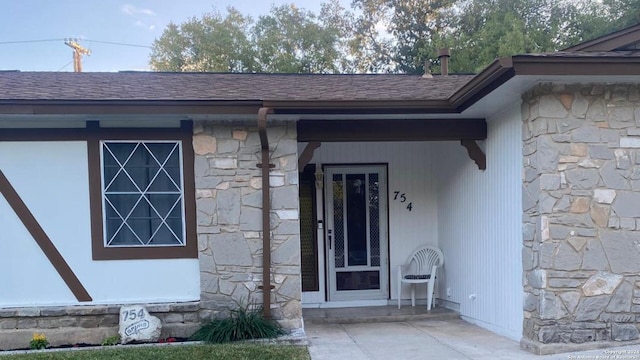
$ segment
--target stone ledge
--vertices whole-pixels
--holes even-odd
[[[640,344],[640,339],[638,340],[620,342],[616,341],[598,341],[582,343],[578,344],[574,343],[562,343],[544,344],[523,338],[520,342],[520,347],[524,350],[531,352],[538,355],[546,355],[570,352],[581,351],[604,349],[634,345]]]
[[[130,304],[110,304],[108,305],[81,305],[59,306],[21,307],[0,309],[0,318],[46,317],[71,316],[103,315],[112,314],[118,315],[120,307]],[[200,310],[200,301],[192,301],[188,302],[147,303],[141,302],[134,304],[143,304],[147,307],[149,312],[155,313],[188,312],[196,312]]]

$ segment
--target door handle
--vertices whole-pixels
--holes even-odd
[[[333,230],[329,229],[327,231],[327,237],[329,250],[333,249],[332,248],[332,231]]]

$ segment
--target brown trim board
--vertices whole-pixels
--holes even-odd
[[[297,121],[298,142],[347,142],[370,141],[427,141],[436,140],[440,141],[465,139],[474,140],[483,140],[487,138],[487,125],[485,119],[435,119],[413,120],[377,120],[301,120]]]
[[[163,259],[198,258],[195,194],[194,155],[192,141],[192,121],[183,121],[180,128],[160,129],[96,129],[90,132],[92,136],[87,139],[91,219],[92,255],[93,260]],[[186,242],[186,246],[146,247],[104,247],[103,223],[102,174],[100,152],[100,140],[177,140],[182,142],[183,180],[183,194]]]
[[[40,225],[2,171],[0,169],[0,191],[4,196],[6,200],[19,218],[27,230],[32,236],[50,262],[79,302],[89,302],[93,300],[85,288],[59,252],[51,240]]]
[[[640,24],[637,24],[630,27],[581,43],[565,49],[562,51],[611,51],[625,46],[631,44],[640,40]]]

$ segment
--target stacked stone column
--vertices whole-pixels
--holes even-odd
[[[546,84],[537,87],[525,95],[523,100],[523,211],[523,229],[524,309],[525,313],[523,345],[539,352],[548,344],[554,344],[617,341],[627,344],[638,340],[640,336],[637,324],[640,320],[640,85],[568,85]]]
[[[200,316],[203,320],[248,303],[262,305],[262,291],[258,288],[262,283],[262,204],[261,171],[257,166],[261,156],[261,146],[256,122],[203,122],[195,123],[194,135],[196,199],[201,287],[201,307]],[[275,285],[272,295],[272,314],[284,327],[292,330],[302,328],[298,204],[297,136],[295,122],[269,122],[267,130],[270,146],[270,162],[275,165],[270,174],[272,249],[272,275],[271,284]]]

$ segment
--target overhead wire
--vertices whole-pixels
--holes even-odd
[[[29,40],[3,41],[0,41],[0,45],[13,44],[32,43],[45,42],[64,41],[68,39],[62,38],[57,39],[51,39]],[[83,39],[77,39],[80,41],[84,41],[89,42],[106,44],[122,46],[136,47],[147,48],[153,48],[147,45],[133,44],[97,40]]]
[[[57,72],[60,72],[61,71],[68,66],[73,62],[73,60],[67,63],[67,64],[57,70]]]
[[[9,44],[31,43],[44,42],[62,41],[66,40],[63,38],[59,38],[61,39],[51,39],[31,40],[27,40],[7,41],[0,41],[0,45]]]

